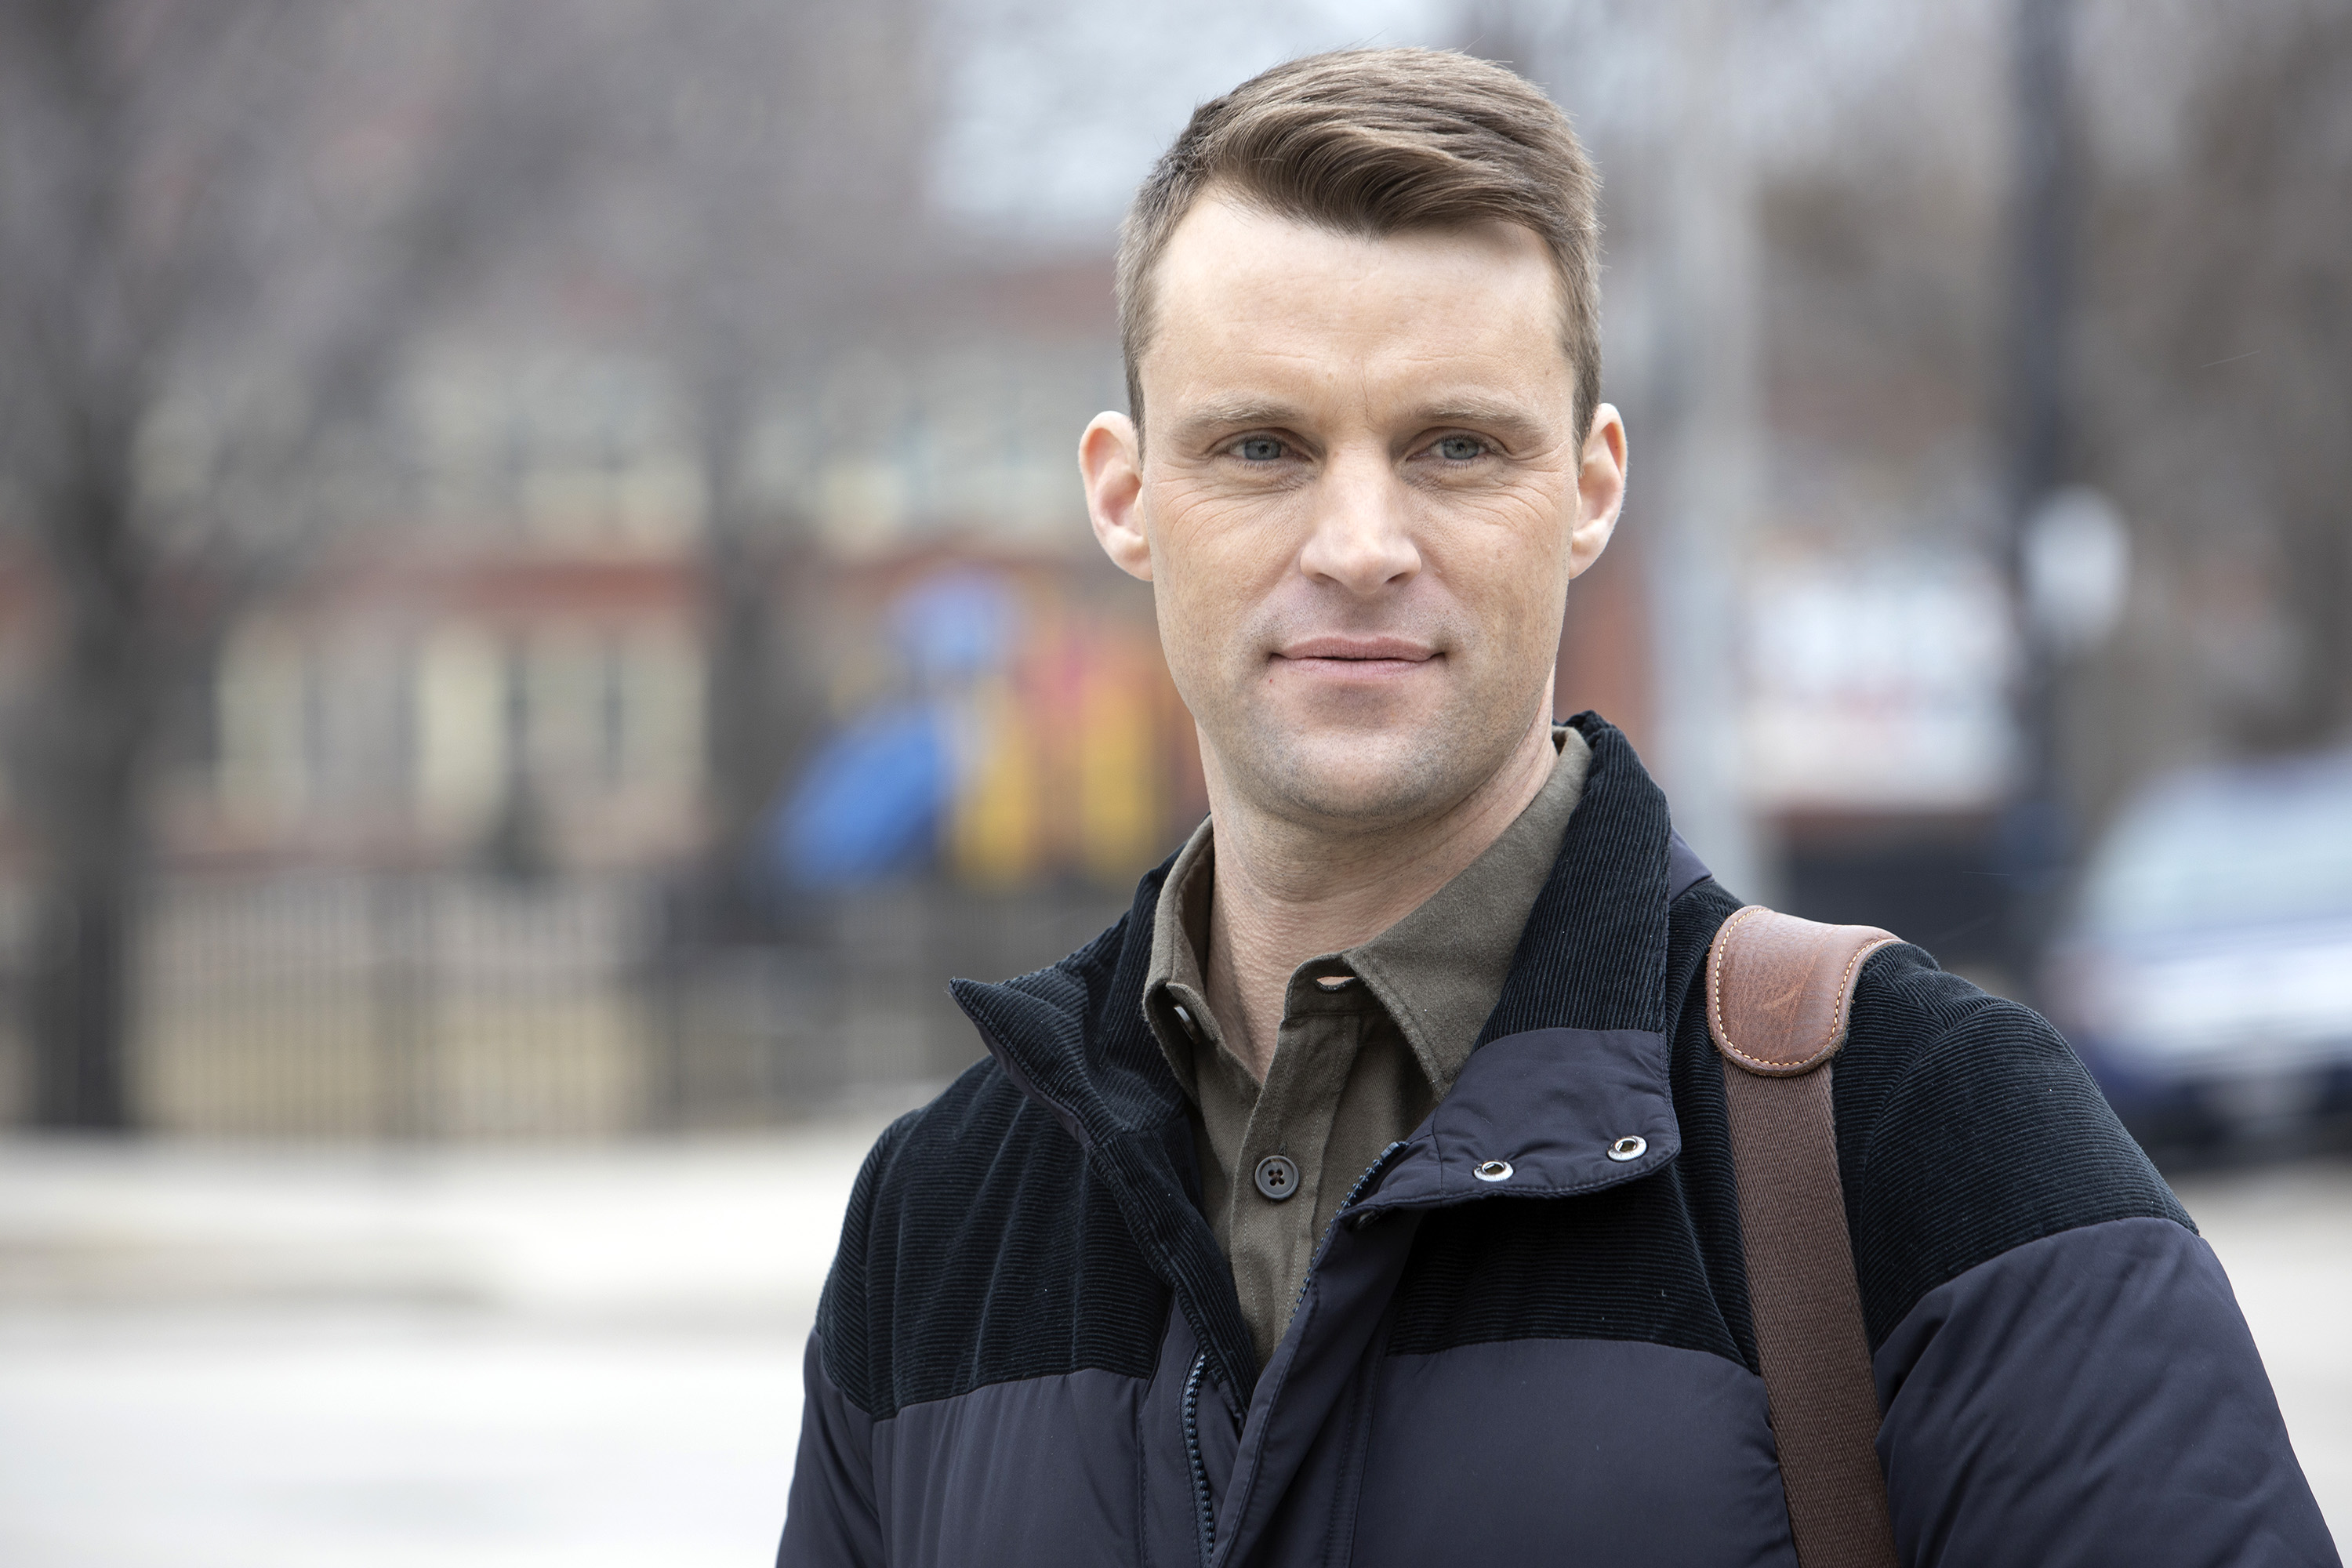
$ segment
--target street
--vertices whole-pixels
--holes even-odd
[[[884,1112],[880,1109],[821,1128],[754,1139],[523,1151],[276,1149],[0,1142],[0,1559],[16,1568],[359,1568],[430,1561],[441,1568],[742,1565],[770,1559],[788,1484],[799,1408],[799,1356],[851,1177]],[[2352,1283],[2352,1167],[2336,1164],[2200,1175],[2181,1194],[2230,1268],[2312,1482],[2339,1537],[2352,1530],[2352,1347],[2335,1328]]]

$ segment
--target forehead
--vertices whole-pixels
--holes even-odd
[[[1569,381],[1569,369],[1560,343],[1559,286],[1549,252],[1535,233],[1515,225],[1492,223],[1375,237],[1344,233],[1275,214],[1230,195],[1212,192],[1196,204],[1172,233],[1156,268],[1153,334],[1139,368],[1168,395],[1236,374],[1319,381],[1439,377],[1483,382]]]

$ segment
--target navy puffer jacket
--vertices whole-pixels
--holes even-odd
[[[1501,998],[1451,1095],[1369,1171],[1325,1241],[1286,1334],[1262,1372],[1200,1199],[1185,1101],[1139,1010],[1161,872],[1146,877],[1130,915],[1067,961],[1005,984],[956,984],[992,1056],[883,1136],[858,1178],[807,1358],[805,1420],[779,1563],[995,1568],[1562,1563],[1794,1565],[1744,1281],[1721,1070],[1703,1019],[1700,959],[1735,900],[1677,847],[1663,798],[1617,731],[1583,715],[1593,768]],[[1884,1418],[1877,1443],[1906,1564],[2326,1564],[2337,1562],[2222,1269],[2063,1043],[2042,1020],[1895,945],[1867,962],[1832,1082],[1842,1174]],[[1605,1151],[1632,1133],[1647,1151],[1622,1163]],[[1486,1160],[1511,1163],[1506,1183],[1473,1177]]]

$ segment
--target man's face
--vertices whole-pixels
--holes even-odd
[[[1123,416],[1098,416],[1080,448],[1097,531],[1114,561],[1153,584],[1162,642],[1176,685],[1199,725],[1212,773],[1260,808],[1302,825],[1379,828],[1442,816],[1494,775],[1549,713],[1551,679],[1567,582],[1601,552],[1622,493],[1622,427],[1605,407],[1582,444],[1573,425],[1574,374],[1559,345],[1559,303],[1549,253],[1531,232],[1503,225],[1361,239],[1270,216],[1212,193],[1172,235],[1156,274],[1157,331],[1139,366],[1150,433],[1141,446]]]

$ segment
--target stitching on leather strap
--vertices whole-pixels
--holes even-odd
[[[1784,1062],[1760,1057],[1743,1049],[1731,1036],[1724,999],[1726,972],[1738,929],[1757,918],[1773,913],[1767,906],[1748,904],[1728,917],[1711,943],[1707,970],[1708,1006],[1714,1041],[1721,1053],[1756,1072],[1771,1077],[1798,1077],[1811,1070],[1832,1057],[1844,1037],[1858,968],[1868,956],[1902,940],[1889,932],[1866,942],[1850,956],[1842,974],[1823,1037],[1801,1058]]]
[[[1736,911],[1727,919],[1712,943],[1708,967],[1708,1004],[1714,1025],[1714,1035],[1719,1047],[1745,1062],[1759,1066],[1771,1066],[1742,1051],[1731,1038],[1722,1005],[1722,969],[1728,957],[1731,932],[1739,925],[1766,911],[1766,906],[1749,904]]]

